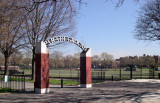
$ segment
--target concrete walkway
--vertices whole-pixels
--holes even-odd
[[[86,89],[84,88],[80,88],[77,86],[64,86],[64,88],[60,88],[60,85],[50,85],[50,93],[48,94],[36,94],[32,92],[33,90],[33,83],[26,83],[26,85],[28,92],[26,93],[1,93],[0,96],[0,102],[9,103],[15,103],[19,102],[24,103],[22,102],[29,103],[66,103],[70,102],[77,103],[159,103],[160,101],[160,80],[131,80],[127,81],[118,81],[114,82],[108,81],[102,83],[96,84],[93,85],[93,88]]]

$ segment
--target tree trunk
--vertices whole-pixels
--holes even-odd
[[[9,75],[8,65],[9,63],[9,56],[7,56],[9,55],[5,56],[5,75]]]
[[[35,80],[35,47],[33,47],[32,54],[33,52],[32,57],[32,80]]]

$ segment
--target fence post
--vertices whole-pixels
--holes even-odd
[[[92,72],[92,79],[93,81],[95,77],[93,75],[93,70]]]
[[[121,79],[121,66],[120,68],[120,81]]]
[[[104,74],[104,78],[103,78],[105,82],[105,71],[102,73]]]
[[[142,70],[143,70],[141,66],[141,80],[143,76],[142,75]]]
[[[153,79],[155,79],[154,77],[155,71],[154,73],[155,69],[154,68],[156,67],[153,66]]]
[[[132,79],[132,65],[130,65],[130,79]]]
[[[9,76],[9,86],[11,92],[11,76]]]
[[[61,79],[61,88],[63,88],[63,79]]]
[[[2,82],[3,78],[2,80],[2,74],[0,78],[1,86],[2,88]]]
[[[102,80],[102,66],[101,68],[101,82]]]
[[[24,76],[24,92],[25,90],[25,74]]]
[[[20,91],[20,78],[21,80],[20,76],[17,75],[18,81],[18,88]]]
[[[99,71],[98,74],[98,81],[100,77],[99,76]]]
[[[78,81],[80,84],[80,74],[78,69]]]

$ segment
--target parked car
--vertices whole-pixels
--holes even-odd
[[[130,67],[126,67],[124,70],[126,71],[130,71]],[[132,71],[136,71],[136,68],[132,68]]]

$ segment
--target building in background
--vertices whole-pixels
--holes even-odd
[[[160,56],[158,55],[151,56],[149,55],[143,54],[143,56],[132,56],[120,57],[120,58],[115,60],[115,61],[112,62],[112,67],[117,67],[118,66],[125,67],[129,65],[145,66],[149,67],[147,66],[155,66],[153,65],[159,66],[160,64]]]

